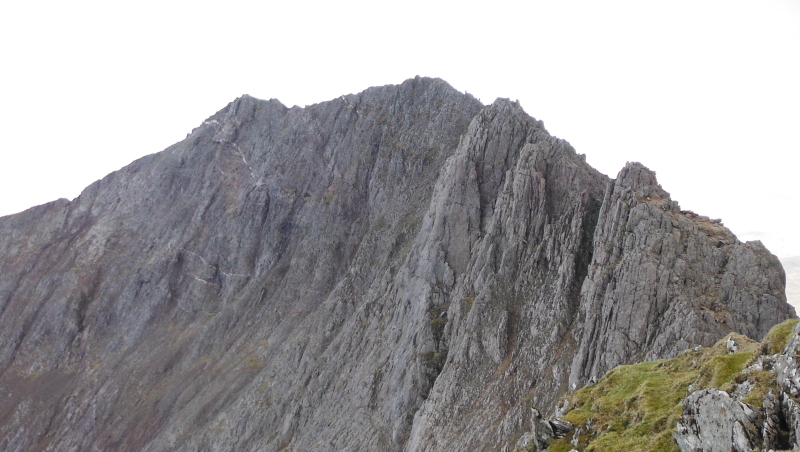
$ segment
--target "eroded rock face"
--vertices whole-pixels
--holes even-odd
[[[604,373],[619,364],[650,360],[673,355],[696,344],[709,344],[733,330],[753,338],[761,339],[778,320],[794,314],[785,302],[783,273],[779,262],[758,242],[741,243],[719,222],[681,209],[656,182],[654,173],[637,164],[629,164],[607,188],[594,240],[593,261],[581,292],[580,321],[574,330],[575,340],[582,345],[571,367],[570,381],[577,384]]]
[[[376,88],[303,109],[243,96],[204,122],[183,141],[95,182],[71,203],[63,200],[0,219],[0,432],[5,450],[338,450],[492,450],[514,445],[530,423],[531,403],[547,413],[570,384],[581,385],[618,364],[672,355],[689,346],[708,345],[731,330],[759,338],[774,324],[794,315],[784,296],[781,264],[757,242],[741,243],[720,224],[680,209],[644,166],[629,163],[614,181],[592,169],[565,141],[553,137],[515,103],[500,99],[488,107],[439,80],[418,78],[399,85]]]
[[[716,389],[706,389],[692,393],[684,402],[684,413],[674,436],[682,451],[692,451],[699,450],[711,452],[749,452],[762,443],[761,428],[764,421],[764,415],[759,410],[736,400],[727,393]]]

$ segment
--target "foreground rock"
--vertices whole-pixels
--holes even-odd
[[[781,353],[760,355],[754,364],[744,370],[742,381],[736,384],[731,394],[714,389],[695,392],[685,399],[683,413],[674,436],[683,452],[700,450],[748,452],[758,450],[783,450],[800,448],[800,408],[795,399],[798,392],[798,357],[800,353],[800,323],[791,332],[788,343]],[[753,405],[740,401],[760,386],[769,387],[768,391]],[[762,374],[767,372],[767,379]]]
[[[300,109],[244,96],[210,118],[178,144],[140,160],[88,187],[76,201],[62,200],[0,219],[0,395],[0,432],[5,450],[388,450],[490,450],[513,446],[531,424],[531,404],[548,413],[570,385],[581,386],[619,364],[668,356],[695,345],[709,345],[732,330],[760,339],[772,325],[795,315],[785,300],[781,264],[758,242],[741,243],[719,223],[680,209],[643,165],[629,163],[613,181],[590,167],[565,141],[553,137],[517,104],[501,99],[486,107],[440,80],[419,78]]]
[[[699,450],[711,452],[748,452],[753,450],[753,445],[761,443],[764,418],[762,413],[750,405],[737,401],[726,392],[715,389],[706,389],[692,394],[684,401],[684,415],[677,427],[675,438],[682,451],[694,451]]]
[[[796,421],[797,405],[792,397],[781,388],[788,389],[791,385],[786,377],[797,373],[793,349],[798,336],[797,319],[791,319],[773,327],[761,343],[734,333],[720,340],[712,347],[698,347],[685,351],[670,359],[619,366],[594,383],[570,394],[558,408],[551,419],[532,416],[530,432],[522,436],[517,444],[517,450],[634,450],[643,452],[668,450],[699,451],[749,451],[787,450],[795,447],[800,425]],[[554,434],[556,425],[569,425],[574,433],[566,436]]]

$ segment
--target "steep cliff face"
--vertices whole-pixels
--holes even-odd
[[[785,305],[785,278],[779,262],[758,242],[741,243],[718,221],[682,210],[656,182],[654,174],[638,164],[628,164],[607,189],[594,239],[594,257],[581,293],[580,321],[574,331],[580,350],[572,364],[570,381],[577,384],[591,377],[599,377],[616,365],[673,355],[696,344],[710,344],[731,330],[760,340],[773,325],[793,310]]]
[[[795,314],[785,301],[781,264],[758,243],[742,243],[720,224],[681,210],[644,166],[630,163],[613,182],[592,168],[564,141],[553,137],[515,103],[500,99],[488,107],[439,80],[418,78],[396,86],[379,87],[302,109],[244,96],[204,122],[183,141],[162,152],[144,158],[90,186],[73,202],[62,200],[0,220],[0,433],[4,450],[384,450],[500,449],[527,429],[531,402],[546,412],[571,383],[579,385],[623,362],[671,355],[689,346],[709,344],[731,330],[759,338],[774,324]]]

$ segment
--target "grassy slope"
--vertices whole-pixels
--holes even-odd
[[[760,407],[763,396],[775,383],[772,371],[741,372],[757,355],[779,353],[784,347],[797,320],[789,320],[773,328],[761,344],[741,335],[731,334],[739,345],[737,353],[730,353],[726,347],[727,336],[712,347],[686,351],[671,359],[617,367],[604,376],[597,384],[572,393],[569,398],[569,411],[563,418],[579,426],[580,436],[578,449],[582,451],[680,451],[671,435],[682,412],[682,402],[692,384],[692,390],[714,387],[729,391],[733,389],[733,384],[748,379],[757,385],[742,401]],[[566,452],[573,448],[570,442],[572,434],[565,438],[552,441],[548,450]]]

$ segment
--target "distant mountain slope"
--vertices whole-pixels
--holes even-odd
[[[719,223],[680,209],[647,168],[632,162],[613,181],[596,171],[564,141],[553,137],[517,104],[501,98],[488,107],[437,79],[418,78],[303,108],[243,96],[207,120],[182,141],[160,153],[147,156],[89,186],[75,201],[61,200],[0,219],[0,395],[0,442],[4,450],[276,451],[281,450],[500,450],[525,432],[532,402],[547,412],[570,384],[579,386],[619,364],[671,356],[688,347],[710,344],[732,330],[759,339],[776,323],[795,315],[785,298],[779,263],[759,242],[742,243]]]

